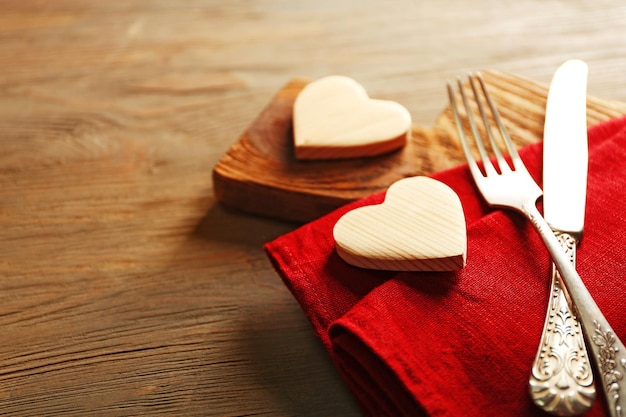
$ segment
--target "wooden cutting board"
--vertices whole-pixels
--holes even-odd
[[[430,174],[465,162],[449,107],[445,109],[431,127],[413,126],[411,141],[401,150],[375,157],[341,160],[302,161],[295,158],[292,129],[292,111],[295,97],[310,80],[300,78],[292,80],[282,88],[238,140],[219,161],[213,171],[214,192],[217,200],[226,206],[256,215],[295,222],[307,222],[323,215],[344,204],[385,189],[394,182],[405,177]],[[489,89],[513,140],[520,146],[542,140],[545,108],[548,86],[519,76],[495,71],[483,71]],[[626,104],[588,97],[588,126],[626,113]],[[446,91],[442,85],[442,95]]]

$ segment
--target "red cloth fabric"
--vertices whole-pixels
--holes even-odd
[[[550,260],[549,255],[530,223],[512,211],[493,210],[484,203],[473,183],[465,165],[432,176],[455,189],[462,202],[468,228],[467,266],[458,272],[391,272],[362,269],[345,264],[335,252],[332,230],[335,223],[345,212],[360,206],[383,202],[383,193],[374,195],[341,208],[266,244],[265,249],[275,268],[303,309],[364,413],[373,416],[539,416],[546,415],[533,405],[528,395],[528,378],[543,326],[548,301]],[[585,232],[577,254],[577,268],[591,293],[620,338],[626,339],[626,210],[626,117],[591,127],[589,131],[590,158]],[[542,145],[538,143],[524,148],[520,153],[532,175],[541,183]],[[602,392],[598,385],[598,398],[588,416],[606,415]]]

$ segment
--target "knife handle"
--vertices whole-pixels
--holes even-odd
[[[615,332],[589,292],[580,276],[563,250],[554,234],[533,203],[523,206],[521,211],[526,215],[536,229],[550,253],[555,264],[561,275],[561,280],[568,291],[578,313],[578,317],[583,329],[588,351],[599,377],[599,382],[602,386],[606,403],[606,409],[611,417],[626,417],[626,347]]]
[[[559,273],[553,263],[552,267],[550,295],[542,336],[529,380],[529,389],[532,400],[540,408],[549,413],[560,416],[577,416],[589,410],[593,404],[596,394],[593,375],[581,326],[572,307],[567,289],[562,285]],[[575,264],[576,240],[571,235],[564,233],[555,235],[573,265]]]

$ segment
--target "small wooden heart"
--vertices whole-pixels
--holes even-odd
[[[337,252],[341,258],[351,265],[372,269],[403,271],[448,271],[461,269],[465,265],[467,244],[465,219],[461,203],[456,193],[446,185],[429,177],[417,176],[397,181],[390,186],[382,204],[362,207],[352,210],[341,217],[334,227],[333,233]]]
[[[351,78],[343,76],[328,76],[308,84],[298,95],[295,101],[293,118],[295,153],[297,159],[333,159],[371,156],[386,153],[404,146],[411,133],[411,116],[405,107],[393,101],[370,99],[365,89]]]

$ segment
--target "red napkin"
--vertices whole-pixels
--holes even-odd
[[[522,216],[511,211],[494,210],[486,206],[474,186],[465,165],[432,176],[455,189],[462,202],[468,227],[468,251],[466,268],[456,272],[391,272],[362,269],[345,264],[335,252],[332,230],[335,223],[345,212],[360,206],[383,202],[383,194],[374,195],[341,208],[267,244],[265,249],[275,268],[303,309],[364,413],[373,416],[544,416],[532,403],[528,393],[528,377],[542,331],[548,299],[550,258],[534,229]],[[620,338],[626,339],[626,244],[626,117],[591,127],[589,131],[590,155],[585,233],[577,255],[577,268],[591,293]],[[520,153],[530,172],[540,184],[542,168],[542,144],[538,143],[522,149]],[[588,416],[607,416],[600,385],[598,399]],[[568,169],[566,159],[561,166]]]

